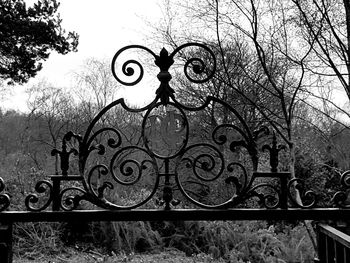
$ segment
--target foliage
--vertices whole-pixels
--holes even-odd
[[[196,255],[192,257],[188,257],[180,251],[173,249],[158,253],[142,254],[127,254],[122,252],[118,254],[105,255],[93,250],[84,252],[68,251],[68,253],[63,254],[59,256],[42,256],[41,258],[37,258],[37,260],[44,260],[50,262],[56,262],[79,263],[93,263],[97,262],[106,263],[152,263],[156,262],[167,263],[176,263],[180,262],[185,263],[224,263],[225,261],[221,259],[217,260],[213,259],[211,256],[202,254]],[[19,257],[14,258],[14,263],[31,263],[34,261],[28,261]]]
[[[29,259],[35,259],[44,253],[47,255],[56,255],[62,253],[63,249],[63,243],[61,239],[60,239],[62,228],[60,223],[51,223],[41,222],[35,223],[32,222],[28,223],[15,223],[13,233],[14,238],[13,241],[15,245],[16,251],[15,250],[16,255],[21,257],[25,257]]]
[[[98,222],[84,225],[79,223],[80,230],[76,225],[27,224],[16,226],[16,249],[19,256],[32,255],[37,251],[53,253],[56,245],[59,249],[64,249],[64,244],[86,250],[90,247],[97,247],[104,253],[117,253],[122,251],[126,253],[145,252],[155,252],[170,248],[174,248],[183,251],[187,256],[209,254],[213,258],[221,258],[232,261],[273,262],[278,258],[287,262],[288,258],[299,257],[305,262],[312,257],[312,249],[309,240],[306,236],[306,232],[301,226],[291,227],[288,231],[280,232],[262,222],[179,222]],[[31,190],[35,181],[44,177],[49,171],[53,171],[53,158],[47,158],[44,153],[48,151],[47,146],[35,143],[36,147],[30,146],[33,140],[18,142],[16,132],[9,132],[9,136],[15,143],[10,149],[10,153],[4,153],[4,164],[3,168],[8,174],[6,179],[10,188],[9,192],[14,193],[13,199],[23,202],[24,198]],[[9,127],[28,128],[26,134],[45,134],[46,125],[35,125],[36,121],[42,124],[43,116],[31,119],[32,125],[28,126],[20,124],[28,120],[19,114],[9,113],[2,116],[8,116],[3,123]],[[118,198],[121,203],[128,204],[141,199],[149,194],[146,183],[139,188],[129,192],[126,196],[111,196],[111,198]],[[300,152],[300,168],[299,172],[307,177],[316,167],[308,158],[316,159],[315,155],[309,156],[305,155],[308,151],[303,142],[305,152]],[[41,168],[40,170],[31,157],[27,155],[29,149],[39,152]],[[60,123],[62,119],[52,116],[51,121]],[[31,244],[38,244],[35,250],[31,250]],[[150,202],[150,208],[154,208],[156,204]],[[42,249],[37,247],[43,245]]]
[[[156,221],[152,222],[98,222],[90,224],[86,232],[81,233],[79,238],[76,234],[70,245],[76,245],[86,247],[91,246],[85,242],[88,240],[93,244],[101,249],[105,249],[109,254],[118,253],[122,251],[128,254],[132,253],[155,252],[163,251],[167,249],[176,249],[185,253],[188,257],[204,255],[209,255],[214,259],[223,259],[232,262],[274,262],[278,259],[282,262],[291,262],[290,259],[297,259],[301,262],[312,262],[313,254],[313,250],[311,242],[304,227],[300,225],[285,225],[281,228],[277,228],[262,221],[241,221],[243,222],[221,221],[206,222],[200,221]],[[72,234],[76,230],[74,227],[65,232]],[[132,196],[139,197],[136,191]]]
[[[306,263],[311,260],[313,251],[305,230],[300,226],[291,227],[285,231],[276,231],[273,225],[268,225],[263,222],[189,222],[178,221],[174,222],[100,222],[74,225],[26,224],[18,226],[16,230],[16,242],[21,256],[27,253],[20,248],[28,249],[30,255],[40,250],[37,246],[35,251],[29,249],[33,243],[43,246],[42,250],[50,252],[52,246],[62,248],[63,244],[85,249],[92,247],[97,247],[102,251],[112,254],[122,251],[126,253],[143,252],[155,252],[170,248],[174,248],[183,251],[187,256],[209,254],[213,258],[222,258],[226,260],[241,262],[251,261],[256,262],[287,262],[293,258],[297,258]],[[3,153],[4,167],[7,181],[12,188],[9,192],[14,193],[13,200],[23,200],[38,179],[53,171],[53,162],[44,154],[49,152],[48,144],[59,145],[66,128],[73,127],[75,118],[79,120],[79,114],[75,115],[73,104],[66,95],[55,89],[48,89],[44,86],[37,95],[35,105],[41,105],[33,108],[38,111],[29,117],[13,113],[3,114],[0,138],[9,145]],[[317,161],[327,161],[321,158],[322,154],[310,150],[314,145],[304,143],[310,139],[302,130],[303,138],[301,145],[296,145],[296,172],[302,177],[320,182],[316,177],[318,172]],[[109,197],[125,205],[139,201],[150,193],[147,182],[142,182],[141,186],[121,196],[111,193]],[[125,116],[116,111],[109,114],[115,118],[103,120],[100,125],[108,125]],[[24,130],[29,139],[25,141],[17,129]],[[128,132],[135,135],[133,127],[129,127]],[[156,203],[147,203],[152,208],[156,207]],[[51,138],[45,137],[49,129]],[[11,139],[5,137],[7,132]],[[120,125],[128,125],[128,121]]]
[[[233,262],[276,262],[277,258],[287,262],[292,258],[298,258],[303,262],[309,262],[313,256],[313,250],[305,229],[300,225],[288,225],[284,228],[277,228],[262,221],[225,222],[221,221],[208,222],[198,221],[163,221],[159,222],[98,222],[82,224],[63,223],[35,223],[15,224],[14,235],[15,252],[18,257],[37,258],[42,254],[50,256],[63,252],[69,247],[84,251],[97,251],[102,255],[108,254],[113,255],[124,253],[124,255],[132,255],[136,253],[157,253],[171,249],[176,249],[193,258],[194,262],[214,262],[213,259],[220,259]],[[139,200],[142,191],[136,191],[128,196]],[[14,200],[23,200],[26,192],[15,191],[19,196]],[[41,176],[39,172],[32,181],[36,181]],[[128,257],[130,261],[134,257]]]
[[[78,35],[74,32],[70,32],[66,34],[61,25],[61,20],[57,11],[60,4],[55,0],[51,1],[45,0],[36,2],[33,7],[27,7],[24,0],[0,0],[0,79],[10,79],[10,82],[21,83],[27,82],[29,78],[34,77],[42,67],[41,61],[48,58],[51,50],[56,51],[61,54],[66,54],[72,51],[76,51],[78,43]]]
[[[201,256],[209,254],[211,258],[221,258],[237,262],[247,260],[254,262],[272,262],[277,258],[286,260],[296,254],[306,260],[312,257],[312,250],[304,229],[300,226],[292,227],[287,231],[281,232],[276,231],[273,226],[269,226],[262,222],[188,222],[178,221],[174,222],[99,222],[84,225],[79,223],[80,230],[76,225],[63,224],[35,223],[19,224],[15,226],[15,252],[20,257],[36,257],[41,253],[53,254],[65,250],[67,245],[84,250],[90,247],[97,247],[101,253],[118,253],[122,250],[126,253],[155,252],[171,249],[177,249],[189,256],[195,255],[199,263]],[[20,205],[15,209],[23,209],[23,199],[33,189],[34,183],[43,178],[47,171],[53,171],[53,158],[40,155],[40,162],[43,170],[39,170],[32,158],[24,153],[29,149],[46,152],[48,150],[38,144],[34,144],[40,148],[24,147],[15,144],[9,153],[3,153],[4,157],[2,166],[3,174],[7,174],[6,179],[10,188],[9,192],[13,193],[12,200]],[[128,198],[119,197],[121,202],[126,204],[141,199],[150,192],[148,188],[139,188],[132,192],[128,193]],[[16,124],[19,130],[27,120],[24,116],[9,113],[2,115],[7,117],[3,124],[9,127]],[[29,129],[36,127],[34,133],[45,133],[39,129],[47,129],[42,125],[31,125]],[[11,132],[9,139],[17,143],[16,132]],[[149,203],[150,208],[155,208],[157,203]],[[308,169],[306,163],[301,162],[302,166]],[[43,119],[39,118],[31,121],[40,121]]]

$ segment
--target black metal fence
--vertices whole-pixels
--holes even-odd
[[[301,180],[292,178],[289,172],[279,171],[279,152],[284,149],[274,132],[265,125],[257,127],[245,120],[240,112],[218,97],[208,96],[198,105],[193,105],[192,100],[186,97],[181,103],[170,85],[171,75],[168,70],[174,63],[175,57],[189,47],[191,51],[184,56],[184,73],[189,83],[204,84],[213,78],[216,68],[215,54],[206,46],[198,43],[190,43],[178,47],[170,55],[164,48],[158,56],[146,47],[133,45],[124,48],[117,52],[112,61],[112,74],[123,85],[135,85],[143,79],[144,70],[140,62],[133,59],[126,60],[119,68],[124,76],[133,80],[127,81],[118,76],[118,59],[125,50],[140,49],[151,55],[160,71],[158,77],[160,84],[153,101],[145,107],[136,109],[128,107],[123,99],[118,99],[101,110],[91,122],[82,136],[69,131],[62,139],[62,148],[52,150],[52,155],[59,155],[62,173],[37,182],[34,194],[29,194],[24,201],[27,211],[13,211],[5,183],[0,179],[0,262],[12,262],[12,224],[16,222],[47,221],[114,221],[197,220],[345,220],[350,217],[350,210],[346,204],[350,172],[343,173],[340,183],[344,190],[336,193],[330,208],[319,207],[316,193],[305,188]],[[349,237],[325,225],[319,225],[320,262],[347,262],[349,250]],[[77,167],[77,174],[71,174],[72,163]],[[138,193],[137,198],[130,198],[130,193]],[[259,159],[262,155],[269,165]],[[193,48],[202,49],[195,52]]]

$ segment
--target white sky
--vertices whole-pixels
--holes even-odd
[[[2,103],[2,108],[6,109],[11,108],[21,111],[26,111],[26,96],[24,92],[25,88],[39,81],[40,79],[45,78],[56,86],[70,86],[72,80],[71,76],[71,72],[79,69],[85,59],[92,57],[111,60],[116,51],[125,46],[130,44],[153,45],[152,40],[152,31],[147,23],[151,23],[157,25],[162,16],[160,4],[161,0],[69,0],[60,0],[59,12],[61,16],[63,28],[67,31],[76,31],[80,36],[79,41],[78,52],[65,55],[60,55],[54,52],[52,53],[47,61],[43,62],[43,68],[34,79],[30,80],[29,83],[19,87],[15,87],[12,91]],[[25,1],[29,4],[37,1],[31,0]],[[159,50],[154,50],[157,54]]]
[[[30,80],[28,84],[13,88],[6,98],[1,100],[1,108],[6,109],[13,109],[25,112],[27,109],[25,89],[44,78],[56,86],[61,87],[70,87],[73,80],[71,76],[73,71],[79,70],[86,58],[93,57],[111,60],[116,51],[127,45],[134,44],[140,44],[150,47],[155,53],[159,52],[162,46],[155,43],[153,32],[147,22],[154,26],[158,25],[163,15],[161,8],[163,0],[60,0],[59,12],[61,15],[63,28],[67,31],[75,31],[80,35],[78,52],[65,55],[60,55],[53,52],[50,56],[48,60],[43,62],[43,68],[34,79]],[[141,87],[126,87],[122,97],[139,98],[139,100],[133,103],[141,104],[144,99],[149,101],[155,94],[149,89]],[[38,0],[26,0],[29,5]]]

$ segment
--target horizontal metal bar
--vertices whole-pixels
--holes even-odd
[[[85,179],[83,178],[85,177],[78,175],[69,175],[65,176],[61,175],[52,175],[48,177],[53,180],[66,181],[73,181],[77,180],[77,181]]]
[[[336,241],[344,246],[348,248],[350,248],[350,236],[328,225],[323,224],[319,224],[319,231],[320,231],[332,239]]]
[[[289,177],[291,173],[289,172],[254,172],[253,175],[254,176],[258,178],[279,178],[284,177],[289,178]]]
[[[174,173],[159,173],[160,178],[161,177],[172,176],[176,176],[176,174]]]
[[[345,219],[350,218],[350,209],[345,209],[330,208],[328,209],[287,209],[289,210],[277,209],[272,210],[264,209],[220,209],[215,210],[197,209],[155,210],[143,210],[139,209],[133,210],[86,210],[64,211],[46,211],[38,212],[16,211],[6,211],[0,213],[0,222],[47,222],[70,221],[163,221],[161,220],[170,221],[183,220],[187,221],[202,220],[212,221],[217,220],[303,220],[307,219],[312,220],[324,220]]]

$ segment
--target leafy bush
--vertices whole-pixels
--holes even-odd
[[[219,221],[207,222],[199,221],[192,222],[177,221],[173,222],[165,222],[154,225],[160,233],[163,238],[165,247],[174,247],[185,252],[187,256],[203,253],[209,254],[214,258],[223,258],[231,262],[292,262],[297,259],[301,262],[311,262],[314,254],[312,244],[304,228],[300,224],[294,227],[288,226],[283,232],[277,233],[273,225],[268,226],[264,221],[244,221],[240,222],[226,221]]]

